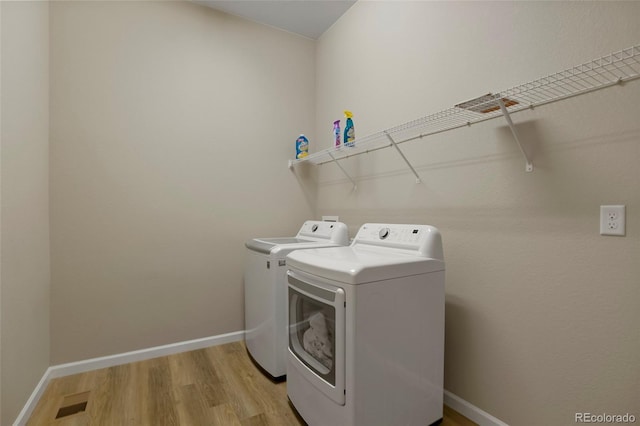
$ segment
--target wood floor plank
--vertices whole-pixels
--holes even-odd
[[[176,408],[173,389],[171,382],[171,374],[167,361],[167,365],[152,366],[149,370],[147,394],[148,396],[148,411],[144,413],[144,417],[150,419],[148,424],[158,426],[176,426],[180,424]]]
[[[211,424],[213,416],[210,413],[209,406],[197,384],[189,384],[179,387],[176,391],[176,408],[180,424],[189,425],[200,425]]]
[[[269,423],[267,419],[266,415],[261,413],[261,414],[248,418],[244,419],[241,423],[242,426],[269,426]]]
[[[240,420],[258,415],[262,412],[260,405],[256,400],[257,396],[252,394],[243,379],[246,372],[239,369],[237,365],[238,352],[234,351],[228,351],[220,346],[207,348],[207,354],[211,362],[220,373],[220,377],[225,387],[230,390],[229,395],[229,404],[233,409],[236,415]]]
[[[247,353],[243,341],[227,344],[84,373],[55,379],[50,382],[27,424],[29,426],[195,426],[301,426],[305,424],[297,415],[289,403],[286,392],[286,382],[275,383],[263,374],[253,363]],[[85,412],[56,420],[55,416],[65,396],[90,391]],[[443,426],[471,426],[476,424],[445,405]]]
[[[222,426],[242,426],[240,421],[237,416],[235,411],[231,404],[221,404],[210,409],[212,416],[212,421],[211,425]]]
[[[197,383],[202,391],[209,407],[211,407],[227,403],[229,402],[229,398],[220,378],[220,376],[207,354],[206,349],[189,352],[189,357],[196,375],[194,383]]]
[[[97,424],[110,424],[107,422],[112,422],[120,419],[118,415],[124,402],[124,397],[121,391],[126,385],[127,375],[132,367],[128,364],[124,365],[108,368],[106,372],[105,379],[98,387],[93,390],[91,398],[91,406],[88,410]]]

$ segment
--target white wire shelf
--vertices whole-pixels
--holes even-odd
[[[505,117],[521,149],[527,164],[526,171],[533,171],[533,165],[520,144],[515,127],[511,121],[510,114],[620,84],[640,77],[640,44],[536,80],[493,94],[489,93],[472,100],[460,103],[451,108],[360,138],[356,139],[353,147],[342,146],[327,149],[310,154],[306,158],[289,161],[289,168],[304,161],[319,165],[334,161],[355,185],[355,181],[350,177],[338,162],[340,160],[394,146],[407,163],[419,182],[420,178],[410,163],[398,148],[400,144],[500,117]]]

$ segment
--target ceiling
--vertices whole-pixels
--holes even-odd
[[[356,0],[193,0],[194,2],[234,15],[253,21],[271,26],[302,35],[309,38],[317,39],[353,5]]]

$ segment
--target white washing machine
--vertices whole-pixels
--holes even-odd
[[[287,358],[287,395],[299,413],[310,426],[350,426],[429,425],[441,422],[443,415],[443,395],[445,268],[440,234],[436,228],[424,225],[365,224],[360,229],[350,246],[297,251],[288,255],[289,343]]]
[[[280,379],[286,375],[287,325],[287,290],[285,257],[294,250],[336,246],[345,246],[349,244],[348,229],[344,223],[338,222],[306,221],[295,237],[275,238],[256,238],[246,242],[247,252],[244,275],[245,313],[245,340],[248,351],[253,359],[273,378]]]

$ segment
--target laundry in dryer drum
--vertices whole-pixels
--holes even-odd
[[[320,312],[317,312],[309,317],[309,328],[304,332],[303,339],[303,346],[306,351],[329,370],[333,367],[332,352],[332,346],[329,332],[324,315]]]

